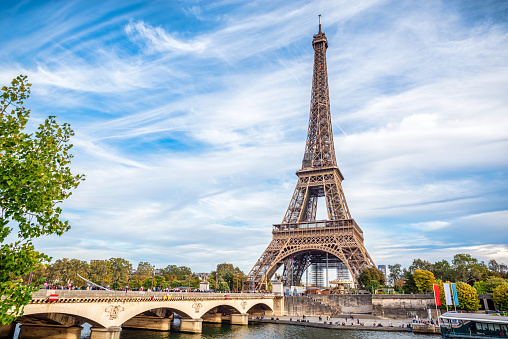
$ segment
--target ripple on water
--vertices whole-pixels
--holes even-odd
[[[172,332],[161,332],[141,330],[125,329],[121,332],[121,339],[211,339],[220,338],[243,339],[319,339],[331,338],[338,339],[405,339],[409,338],[418,339],[439,339],[439,335],[414,334],[406,332],[359,331],[341,330],[332,330],[289,325],[273,324],[251,324],[248,326],[236,326],[216,324],[203,324],[203,334],[192,334]],[[90,339],[90,326],[86,323],[82,332],[81,339]],[[16,339],[19,331],[19,326],[14,337]]]
[[[252,324],[248,326],[237,326],[214,324],[203,324],[203,334],[169,333],[160,333],[148,331],[134,330],[122,330],[121,339],[210,339],[221,338],[244,339],[293,339],[297,338],[310,339],[322,339],[326,338],[347,339],[394,339],[417,338],[421,339],[428,338],[438,339],[440,335],[416,335],[406,332],[355,331],[343,330],[334,330],[314,328],[298,326],[273,324]]]

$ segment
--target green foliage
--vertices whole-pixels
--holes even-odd
[[[152,276],[154,272],[154,268],[150,263],[146,262],[140,262],[138,265],[136,272],[136,275],[140,276],[143,279],[147,278],[145,277],[150,277]]]
[[[129,288],[132,289],[139,289],[141,286],[142,280],[139,276],[135,275],[133,276],[132,276],[128,283]]]
[[[65,258],[56,260],[55,263],[51,264],[48,268],[48,279],[52,284],[56,284],[61,285],[65,287],[72,283],[72,286],[79,287],[85,285],[85,281],[78,277],[78,274],[87,278],[89,266],[87,262],[76,259],[69,259]]]
[[[434,274],[435,278],[444,281],[454,280],[454,276],[455,276],[453,269],[449,262],[446,260],[442,260],[433,264],[432,270],[431,270]]]
[[[35,268],[39,266],[44,261],[49,260],[49,257],[41,253],[37,252],[31,242],[17,242],[14,244],[2,244],[0,255],[0,263],[2,264],[0,270],[0,296],[5,298],[0,304],[0,319],[2,324],[6,324],[10,323],[23,314],[23,309],[25,305],[29,303],[32,298],[31,294],[40,288],[40,280],[30,284],[24,284],[20,277],[27,274]]]
[[[389,275],[389,280],[393,287],[394,285],[395,287],[395,282],[403,278],[403,273],[400,264],[395,264],[393,265],[388,265]]]
[[[508,282],[506,282],[496,287],[493,292],[493,298],[495,303],[499,309],[499,310],[504,311],[508,311]]]
[[[433,273],[429,271],[418,269],[417,269],[413,272],[413,276],[415,284],[415,285],[419,293],[427,293],[433,290],[433,285],[435,282],[435,278]]]
[[[459,302],[459,307],[467,311],[476,311],[480,308],[480,304],[476,289],[466,283],[462,282],[457,282],[456,285]]]
[[[233,264],[223,263],[217,265],[217,269],[218,270],[211,272],[209,281],[211,289],[216,289],[226,291],[239,290],[245,281],[247,277],[245,275],[238,267],[234,267]],[[227,284],[227,288],[223,289],[224,287],[223,282]]]
[[[176,265],[169,265],[165,268],[161,270],[167,281],[168,280],[180,280],[184,279],[184,276],[187,276],[192,274],[191,268],[184,266],[177,267]],[[174,276],[174,278],[171,277]]]
[[[72,147],[68,140],[74,133],[68,124],[59,125],[53,116],[49,116],[34,133],[27,133],[25,129],[30,117],[30,111],[23,106],[25,100],[29,98],[31,85],[27,81],[26,76],[19,76],[11,82],[11,86],[3,86],[0,95],[0,258],[0,294],[4,299],[0,305],[0,321],[4,324],[10,323],[17,317],[23,315],[23,308],[31,298],[31,293],[39,288],[39,280],[23,286],[22,276],[38,269],[45,262],[49,262],[50,258],[42,253],[35,251],[32,241],[33,238],[52,234],[61,235],[70,228],[68,221],[59,220],[63,209],[56,206],[71,195],[70,190],[76,188],[84,178],[82,175],[72,175],[69,166],[72,156],[69,151]],[[13,243],[4,244],[5,239],[13,230],[9,223],[17,225],[19,240]]]
[[[372,280],[374,280],[378,281],[380,285],[384,285],[385,283],[385,279],[384,275],[381,271],[376,268],[367,268],[362,271],[359,277],[358,281],[364,286],[370,285]]]
[[[111,258],[107,260],[107,269],[108,275],[113,283],[117,282],[120,286],[121,289],[128,284],[129,276],[132,269],[132,264],[125,259],[121,258]]]
[[[473,286],[477,292],[478,294],[482,294],[489,293],[489,289],[487,284],[486,283],[482,281],[478,281],[473,284]]]
[[[381,284],[376,280],[372,280],[365,286],[367,290],[372,292],[372,294],[375,294],[377,289],[380,288]]]
[[[508,279],[508,265],[504,264],[497,263],[497,261],[493,259],[490,259],[488,265],[488,269],[496,276],[506,279]]]
[[[413,272],[418,269],[427,271],[431,271],[433,266],[431,263],[425,260],[419,259],[414,259],[412,265],[409,266],[409,271],[412,272]]]
[[[404,283],[402,287],[403,291],[406,293],[418,293],[418,288],[415,281],[414,277],[411,271],[409,270],[403,269],[404,275]]]
[[[479,262],[476,258],[474,258],[469,254],[456,254],[452,262],[455,273],[455,281],[467,282],[468,283],[473,283],[481,280],[482,273],[488,272],[487,266],[483,262]]]
[[[508,282],[508,280],[495,276],[490,276],[492,277],[487,278],[486,282],[485,282],[487,286],[487,293],[491,293],[495,290],[494,289],[503,284]]]

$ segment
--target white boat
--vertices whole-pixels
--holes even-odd
[[[487,338],[508,338],[508,317],[491,314],[459,313],[448,312],[439,317],[440,319],[440,323],[441,335],[443,339],[464,339]]]

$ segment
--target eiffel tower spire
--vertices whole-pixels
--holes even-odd
[[[328,42],[324,32],[321,31],[321,16],[319,16],[320,20],[318,33],[314,35],[312,44],[314,49],[314,62],[312,86],[309,123],[306,146],[302,165],[302,169],[312,167],[337,166],[336,162],[331,121],[326,55],[326,51],[328,47]]]
[[[299,284],[305,271],[313,267],[315,277],[322,276],[322,272],[330,268],[345,269],[355,282],[365,268],[376,267],[363,244],[363,232],[351,217],[341,185],[344,178],[337,165],[335,154],[331,121],[326,56],[328,42],[325,33],[321,31],[321,16],[319,16],[319,32],[313,36],[314,62],[308,133],[302,167],[297,173],[298,181],[288,208],[281,224],[273,224],[273,239],[250,272],[249,277],[254,289],[268,289],[268,283],[277,270],[283,265],[283,281],[286,286]],[[318,198],[325,198],[328,218],[324,220],[316,220]],[[328,278],[324,285],[316,280],[315,284],[328,287]]]

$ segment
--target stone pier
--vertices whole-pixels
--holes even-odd
[[[236,325],[248,325],[248,314],[231,314],[231,321],[230,319],[231,324]]]
[[[202,316],[203,322],[206,323],[222,323],[222,314],[220,313],[216,313],[212,314],[206,314]]]
[[[120,335],[122,328],[120,327],[98,328],[91,327],[91,334],[90,339],[120,339]]]
[[[130,319],[123,324],[122,323],[122,328],[128,328],[141,329],[161,331],[170,331],[171,320],[170,318],[166,318],[143,316],[137,316]]]
[[[82,327],[78,326],[67,327],[63,326],[53,325],[47,325],[43,326],[35,325],[21,325],[18,339],[38,339],[42,338],[63,339],[80,339]]]
[[[201,319],[180,319],[180,332],[197,333],[202,333],[202,324],[203,320]],[[93,339],[95,338],[90,338]]]

